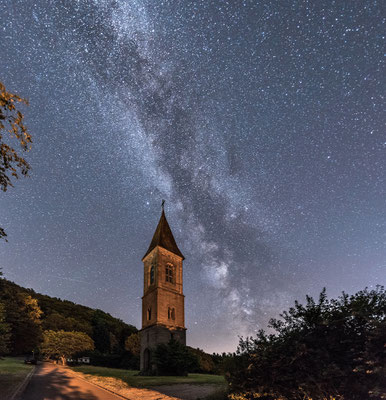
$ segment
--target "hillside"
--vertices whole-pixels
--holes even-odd
[[[31,289],[27,289],[5,279],[0,279],[0,305],[3,309],[3,318],[0,306],[0,323],[2,318],[9,328],[9,349],[12,354],[22,354],[33,350],[40,341],[42,330],[59,330],[84,332],[94,340],[96,351],[102,354],[119,354],[123,352],[125,339],[132,334],[138,331],[136,327],[129,325],[105,312],[68,301],[38,293]]]

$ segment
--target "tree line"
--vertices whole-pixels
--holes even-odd
[[[135,368],[139,365],[139,353],[133,354],[133,349],[127,350],[126,342],[131,335],[138,335],[137,328],[111,316],[110,314],[68,301],[37,293],[30,289],[24,288],[4,278],[0,278],[0,354],[20,355],[33,352],[38,353],[42,348],[47,350],[47,345],[56,337],[68,338],[72,332],[72,340],[76,341],[80,333],[84,343],[90,343],[83,348],[94,360],[97,365],[128,367]],[[78,348],[83,349],[82,345]]]
[[[140,345],[140,340],[137,328],[111,316],[110,314],[68,301],[40,294],[31,289],[26,289],[4,278],[0,278],[0,355],[10,355],[41,354],[41,356],[57,359],[64,363],[69,359],[82,355],[89,356],[93,365],[117,368],[139,369]],[[165,345],[160,346],[158,350],[159,370],[169,374],[184,374],[188,372],[213,373],[222,373],[221,365],[223,356],[212,356],[199,349],[172,344],[169,359],[167,355],[169,347]],[[164,359],[175,360],[175,364],[167,366]],[[174,365],[179,366],[175,371]]]

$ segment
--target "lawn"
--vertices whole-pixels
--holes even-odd
[[[178,377],[172,376],[138,376],[139,371],[91,366],[77,366],[72,368],[74,371],[92,375],[117,378],[122,380],[130,386],[140,388],[146,388],[154,386],[169,385],[185,383],[192,384],[215,384],[221,386],[225,386],[225,381],[224,376],[204,374],[190,374],[186,377],[182,376]]]
[[[16,358],[6,357],[0,360],[0,398],[6,398],[13,393],[16,388],[24,379],[33,367],[29,365],[24,364],[23,360]]]

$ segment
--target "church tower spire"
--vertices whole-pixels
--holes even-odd
[[[184,314],[183,275],[183,263],[184,257],[177,245],[164,212],[163,201],[161,216],[148,249],[142,259],[144,266],[144,294],[142,298],[142,328],[140,332],[141,340],[141,371],[145,373],[155,372],[155,366],[151,365],[151,353],[158,344],[167,343],[171,339],[175,339],[186,345],[186,332]]]
[[[169,225],[165,215],[164,208],[162,208],[162,213],[151,242],[147,251],[142,260],[144,260],[149,253],[155,248],[159,246],[175,254],[184,259],[184,257],[178,247],[176,243]]]

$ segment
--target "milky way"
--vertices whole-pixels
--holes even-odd
[[[41,292],[102,309],[139,327],[142,289],[142,258],[159,219],[161,199],[166,199],[166,213],[177,242],[186,258],[184,275],[188,344],[212,351],[235,350],[238,335],[252,334],[305,294],[316,295],[326,285],[329,296],[386,283],[386,253],[385,14],[383,1],[131,1],[112,0],[64,1],[0,1],[0,79],[9,89],[31,100],[25,118],[35,143],[27,158],[33,168],[31,178],[18,181],[7,193],[0,195],[0,224],[8,232],[9,242],[0,243],[1,263],[5,277]]]

